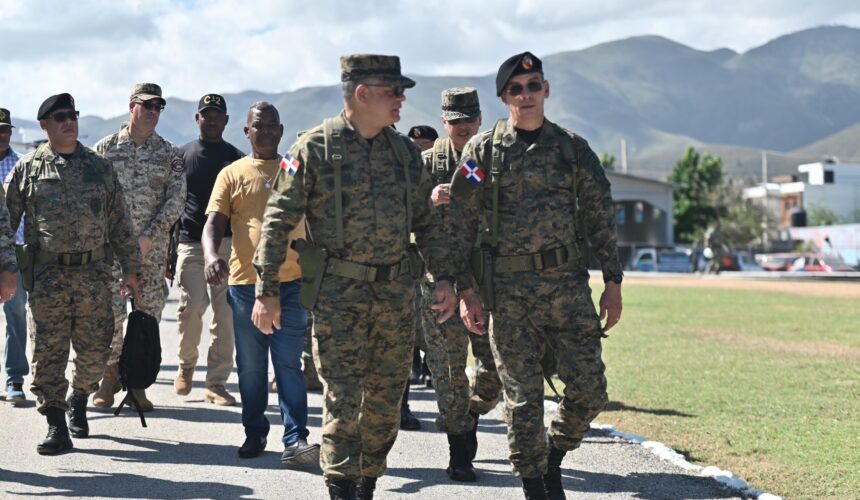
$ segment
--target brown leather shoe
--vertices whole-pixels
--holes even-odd
[[[176,395],[185,396],[189,394],[192,388],[192,381],[195,368],[193,367],[186,368],[180,367],[176,378],[174,381],[174,388]]]
[[[277,385],[276,380],[273,376],[273,378],[271,382],[269,392],[272,393],[277,393]]]
[[[226,391],[225,387],[218,385],[219,386],[206,387],[204,394],[204,401],[221,406],[231,406],[235,405],[236,401],[235,397],[234,397]]]
[[[109,408],[113,406],[114,402],[114,395],[121,390],[122,386],[119,375],[118,363],[107,365],[104,373],[102,381],[97,392],[93,396],[93,405],[100,408]]]
[[[142,412],[150,412],[154,410],[154,405],[147,397],[144,389],[132,389],[131,391],[136,398]]]

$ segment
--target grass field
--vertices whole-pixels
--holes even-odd
[[[855,296],[848,299],[818,293],[813,296],[804,295],[799,283],[787,284],[785,293],[773,290],[749,290],[740,282],[736,287],[668,286],[642,282],[624,285],[624,319],[603,343],[610,397],[609,407],[596,421],[616,425],[620,431],[639,434],[664,443],[687,456],[690,461],[720,466],[746,479],[750,486],[789,498],[860,498],[860,300]]]

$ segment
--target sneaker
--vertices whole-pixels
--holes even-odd
[[[265,449],[267,442],[265,438],[257,436],[247,436],[243,444],[238,451],[239,458],[253,458],[259,456]]]
[[[15,406],[26,401],[25,393],[23,391],[23,383],[11,383],[7,385],[6,392],[6,401],[11,403]]]
[[[232,395],[228,393],[224,387],[219,385],[206,388],[204,392],[204,401],[221,406],[232,406],[236,404],[236,399]]]
[[[286,465],[291,466],[298,466],[307,465],[319,462],[320,446],[317,444],[309,445],[305,439],[299,439],[297,442],[285,447],[284,451],[281,457],[281,462]]]

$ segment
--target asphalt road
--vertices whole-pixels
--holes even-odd
[[[148,428],[142,428],[136,414],[127,410],[117,417],[105,410],[90,409],[91,438],[74,440],[74,451],[48,458],[36,454],[35,446],[44,436],[48,425],[36,411],[32,393],[26,405],[17,408],[0,400],[0,444],[0,498],[35,496],[43,498],[84,497],[100,498],[181,499],[225,499],[242,498],[315,499],[328,498],[318,466],[292,470],[280,465],[280,418],[274,394],[270,394],[268,415],[273,427],[266,453],[254,459],[238,459],[237,449],[244,439],[239,407],[223,408],[202,402],[204,372],[199,367],[191,394],[182,398],[172,392],[172,381],[176,374],[176,293],[173,289],[161,325],[164,364],[156,384],[147,392],[157,409],[147,415]],[[523,499],[520,483],[510,472],[503,418],[499,408],[480,421],[479,448],[474,465],[479,473],[478,483],[466,484],[450,482],[444,471],[447,461],[447,437],[433,428],[436,409],[433,390],[414,386],[410,405],[423,424],[422,431],[402,431],[389,457],[387,474],[379,480],[376,498],[467,499]],[[726,489],[713,480],[664,461],[643,446],[612,436],[608,431],[592,430],[579,450],[568,454],[563,463],[563,483],[570,499],[705,499],[744,498],[735,490]],[[309,396],[310,442],[320,442],[322,394],[313,392]],[[228,389],[239,397],[235,370],[228,383]],[[204,346],[200,359],[206,360]]]

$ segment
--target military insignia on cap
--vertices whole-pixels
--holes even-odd
[[[413,132],[414,137],[416,138],[420,138],[422,134],[420,129],[416,128]]]
[[[528,70],[532,69],[532,68],[534,64],[530,56],[529,55],[525,55],[522,60],[521,65],[523,69]]]
[[[180,158],[175,158],[171,163],[171,169],[175,172],[180,172],[184,171],[184,163],[182,159]]]
[[[5,111],[1,110],[0,111],[0,120],[4,120],[6,119],[6,115]]]

